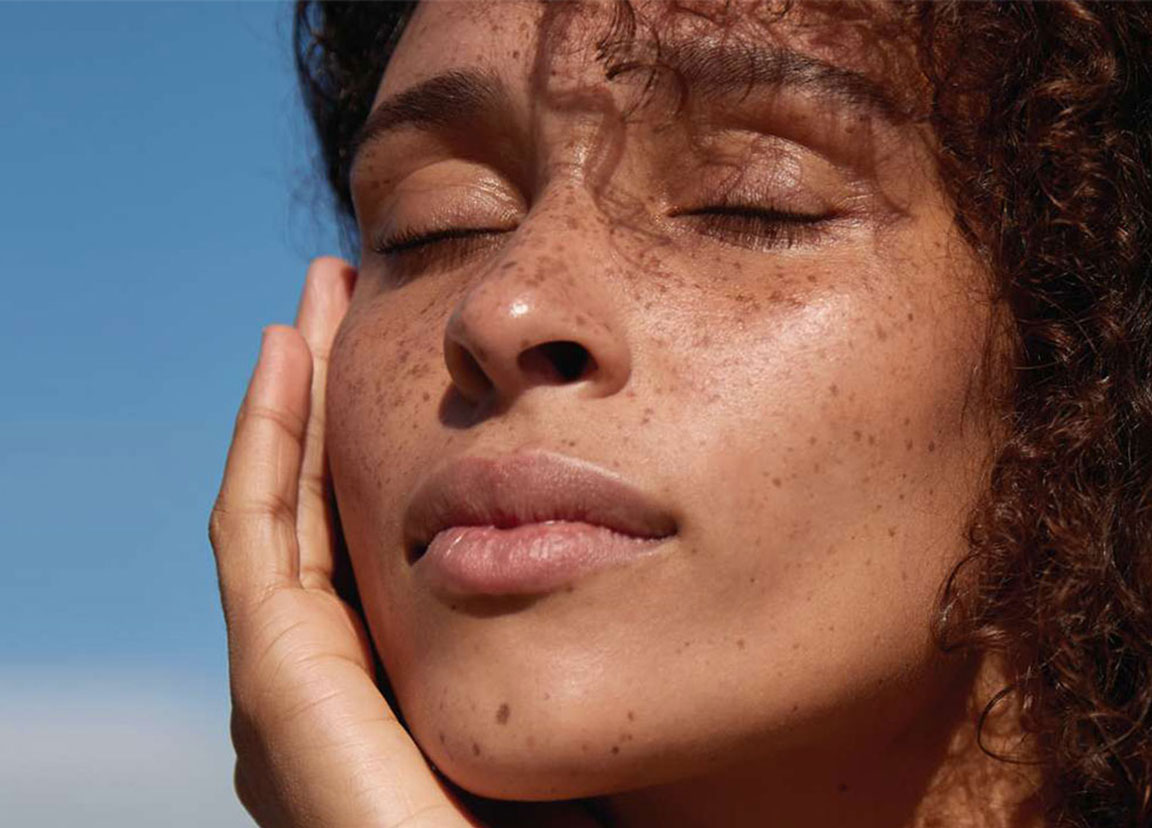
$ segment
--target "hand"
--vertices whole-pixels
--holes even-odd
[[[438,780],[374,683],[371,643],[355,610],[337,596],[332,580],[336,551],[328,499],[323,418],[327,357],[336,330],[348,306],[355,271],[345,262],[329,258],[315,261],[309,271],[295,327],[275,326],[266,330],[258,362],[238,418],[219,497],[212,512],[210,526],[228,632],[232,702],[232,735],[237,754],[235,785],[242,803],[261,826],[390,826],[394,828],[453,828],[478,825]]]

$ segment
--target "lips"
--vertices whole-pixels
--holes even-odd
[[[636,556],[676,533],[678,524],[667,509],[611,472],[584,461],[544,451],[532,451],[495,458],[466,457],[437,469],[418,486],[405,513],[404,535],[411,562],[438,587],[454,593],[503,594],[544,592],[566,584],[589,572]]]

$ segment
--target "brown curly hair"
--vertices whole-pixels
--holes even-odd
[[[939,175],[952,199],[957,223],[993,278],[993,300],[1008,316],[1011,359],[1002,416],[1005,435],[993,462],[990,486],[969,518],[969,554],[943,588],[939,632],[943,647],[999,654],[1009,666],[1011,683],[991,703],[1015,700],[1030,738],[1028,757],[1001,757],[1039,765],[1049,823],[1061,826],[1152,826],[1152,226],[1152,6],[1139,3],[1094,4],[1062,0],[1030,3],[930,2],[897,6],[930,91],[925,115],[936,137]],[[325,173],[342,217],[354,228],[348,178],[351,142],[368,113],[385,65],[415,3],[320,3],[303,1],[295,9],[295,48],[301,88],[319,139]]]

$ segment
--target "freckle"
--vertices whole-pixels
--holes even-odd
[[[896,534],[896,527],[889,527],[887,531],[888,531],[889,538],[890,537],[894,537]]]
[[[906,417],[905,417],[903,421],[903,425],[906,427],[910,425],[910,418]]]
[[[818,439],[814,436],[810,436],[809,440],[808,441],[809,445],[815,445]]]
[[[481,749],[477,742],[472,742],[472,751],[474,756],[481,756]]]
[[[440,731],[438,734],[439,740],[441,744],[445,744],[446,743],[446,739],[445,735],[443,731]]]
[[[905,582],[908,580],[908,575],[906,571],[902,571],[901,574],[901,580]]]
[[[913,441],[911,440],[906,440],[905,444],[906,448],[906,450],[912,450],[913,446]]]
[[[907,315],[907,321],[912,322],[914,318],[914,316],[912,312],[908,312]]]
[[[846,783],[842,782],[838,786],[837,791],[842,794],[845,793],[849,790],[849,786]]]
[[[868,444],[871,445],[875,445],[876,443],[875,436],[873,435],[868,435]]]
[[[935,442],[931,441],[928,444],[928,450],[930,453],[935,451],[936,445],[935,447]]]
[[[496,722],[502,725],[506,724],[510,715],[510,706],[506,703],[501,704],[496,713]]]
[[[745,649],[746,644],[745,640],[741,638],[736,640],[736,645],[738,649],[743,650]]]
[[[753,583],[753,584],[757,582],[757,580],[755,576],[750,576],[749,579],[749,583]]]
[[[856,429],[853,433],[854,440],[858,442],[862,439],[862,432]]]
[[[780,478],[774,477],[772,481],[773,486],[778,487],[782,487],[782,482]]]
[[[545,701],[547,701],[551,699],[551,697],[550,693],[545,693],[543,697]]]
[[[614,745],[611,749],[611,753],[614,754],[619,754],[620,750],[619,746],[618,745]]]
[[[426,390],[422,395],[422,399],[426,402],[430,400],[432,396]]]
[[[876,327],[876,334],[878,339],[882,341],[887,340],[887,333],[883,326],[878,324]]]
[[[799,705],[794,703],[791,709],[791,712],[796,713],[799,709]]]
[[[575,314],[574,321],[577,325],[581,326],[585,325],[587,321],[585,317],[581,314]]]
[[[810,283],[815,283],[817,280],[817,276],[811,274],[807,276],[807,281]]]
[[[589,748],[589,746],[585,743],[581,743],[581,748],[582,752],[588,752]]]
[[[872,564],[872,559],[873,558],[870,557],[866,558],[864,564],[866,567],[870,567]]]
[[[832,396],[837,396],[839,390],[837,384],[830,384],[829,390]]]
[[[630,710],[628,711],[627,712],[627,717],[629,721],[635,721],[635,715],[634,711]]]

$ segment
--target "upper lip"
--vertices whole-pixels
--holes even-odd
[[[668,511],[616,475],[586,461],[543,451],[531,451],[490,458],[469,456],[438,467],[418,485],[405,511],[404,534],[408,550],[420,552],[438,532],[453,526],[494,526],[501,529],[549,521],[578,521],[597,525],[639,538],[662,538],[676,533],[676,522]]]

